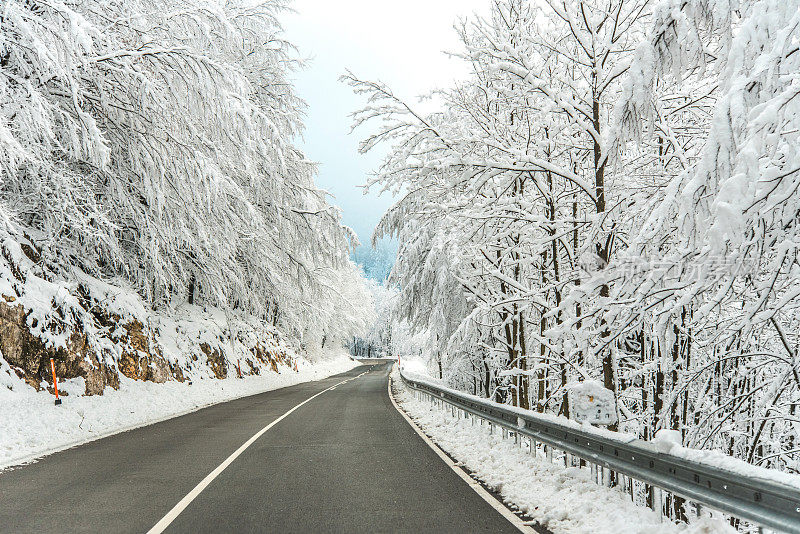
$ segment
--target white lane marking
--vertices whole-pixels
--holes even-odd
[[[183,498],[155,525],[148,532],[148,534],[159,534],[163,532],[196,497],[221,473],[239,456],[253,443],[267,431],[300,407],[326,392],[333,389],[337,386],[355,379],[367,373],[367,370],[364,373],[340,382],[318,393],[299,403],[263,428],[249,439],[200,482]]]
[[[392,381],[390,376],[388,383],[388,394],[392,403],[395,408],[430,448],[463,480],[480,496],[491,506],[510,522],[521,532],[528,534],[532,533],[536,534],[536,531],[529,526],[507,508],[504,504],[500,502],[492,495],[478,482],[471,477],[455,464],[447,454],[421,430],[417,424],[401,409],[395,400],[391,390]]]

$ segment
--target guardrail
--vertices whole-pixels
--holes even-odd
[[[489,422],[491,432],[494,425],[514,434],[517,441],[520,435],[529,437],[531,451],[537,451],[537,443],[541,443],[552,462],[554,448],[577,458],[590,464],[595,482],[609,484],[617,476],[610,472],[621,474],[649,485],[656,489],[652,507],[663,514],[662,490],[694,503],[699,514],[700,507],[706,506],[757,526],[794,534],[800,534],[800,490],[771,480],[746,477],[740,474],[710,465],[694,462],[659,451],[652,443],[640,440],[634,440],[627,442],[559,423],[533,413],[494,403],[404,376],[401,371],[400,376],[407,386],[430,397],[432,401],[450,404],[455,416],[457,410]]]

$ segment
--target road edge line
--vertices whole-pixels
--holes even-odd
[[[462,469],[432,440],[425,434],[422,430],[397,403],[391,390],[392,382],[391,372],[388,381],[388,395],[394,407],[423,440],[442,460],[447,465],[463,480],[485,501],[497,511],[521,532],[528,534],[537,534],[535,530],[529,526],[521,519],[510,510],[507,506],[492,495],[477,481],[471,477]]]
[[[271,422],[251,437],[202,480],[147,532],[147,534],[161,534],[180,514],[204,489],[253,443],[270,429],[295,411],[307,403],[326,392],[331,390],[340,385],[360,377],[368,371],[337,383],[319,392],[299,403]]]

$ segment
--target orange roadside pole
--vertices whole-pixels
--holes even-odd
[[[54,405],[61,405],[61,400],[59,397],[58,389],[57,380],[53,358],[50,358],[52,377],[53,375],[53,382],[56,399]]]
[[[238,378],[242,378],[242,374],[240,365],[240,361],[241,360],[237,359],[237,368]]]

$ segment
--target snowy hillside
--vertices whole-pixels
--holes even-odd
[[[357,365],[343,350],[331,347],[315,349],[312,355],[265,320],[248,315],[185,303],[168,309],[154,310],[133,290],[112,285],[76,272],[73,281],[50,281],[37,275],[30,242],[20,247],[8,237],[3,245],[7,258],[15,258],[14,263],[0,258],[0,402],[4,416],[0,421],[0,467],[13,465],[28,458],[91,439],[180,414],[209,404],[339,373]],[[55,407],[51,357],[58,377],[58,390],[64,404]]]
[[[295,94],[288,74],[299,64],[291,44],[282,39],[279,19],[288,6],[281,0],[228,2],[163,0],[156,9],[150,0],[49,3],[9,0],[0,7],[0,385],[3,417],[0,423],[0,463],[19,455],[55,445],[143,422],[237,395],[308,379],[349,366],[349,359],[321,363],[309,354],[333,355],[368,323],[371,309],[366,283],[348,254],[357,241],[314,181],[315,166],[293,144],[302,130],[303,103]],[[53,371],[61,382],[61,423],[50,418],[54,396]]]

